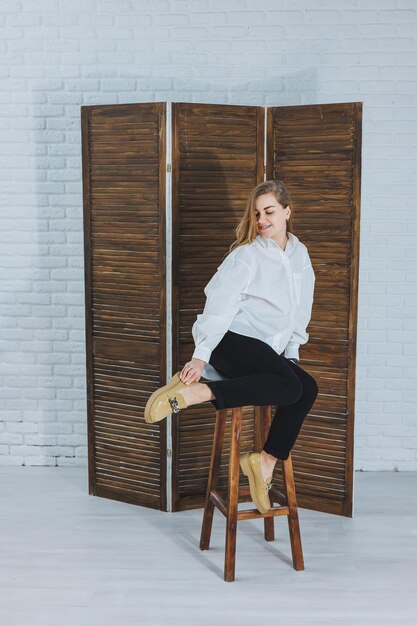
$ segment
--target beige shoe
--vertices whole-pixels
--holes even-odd
[[[266,480],[263,477],[261,464],[260,453],[255,452],[251,453],[244,453],[240,454],[240,466],[244,475],[248,477],[251,497],[256,506],[261,513],[265,513],[271,508],[271,504],[269,496],[269,491],[272,486],[272,477]]]
[[[180,380],[178,371],[171,379],[170,383],[156,390],[149,398],[146,405],[144,413],[144,418],[147,423],[154,423],[163,419],[173,413],[177,413],[182,409],[187,408],[187,405],[180,390],[197,383],[191,383],[191,385],[187,385]]]

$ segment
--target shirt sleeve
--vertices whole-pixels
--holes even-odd
[[[192,333],[195,345],[195,349],[192,358],[198,358],[208,363],[212,352],[219,343],[229,328],[239,308],[242,294],[250,282],[252,271],[249,265],[239,259],[227,257],[217,270],[203,291],[207,297],[203,312],[199,314],[192,328]]]
[[[311,318],[312,308],[314,297],[315,275],[308,252],[307,253],[304,266],[301,277],[301,284],[300,305],[297,310],[294,329],[285,350],[285,357],[299,359],[299,346],[308,343],[309,335],[306,330]]]

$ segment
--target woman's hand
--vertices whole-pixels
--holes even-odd
[[[187,385],[193,382],[198,382],[202,375],[206,362],[200,359],[192,358],[191,361],[187,362],[180,373],[180,380]]]

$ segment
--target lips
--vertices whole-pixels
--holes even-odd
[[[271,225],[269,225],[269,226],[265,228],[259,227],[259,229],[263,231],[264,230],[268,230],[266,229],[270,228]]]

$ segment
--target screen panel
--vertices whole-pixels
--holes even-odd
[[[144,408],[149,395],[166,381],[165,192],[165,102],[121,105],[83,106],[82,113],[86,325],[89,459],[89,486],[91,494],[162,509],[166,508],[165,424],[147,425],[143,418]]]
[[[173,103],[172,121],[173,175],[172,191],[173,241],[173,357],[174,371],[180,371],[191,358],[194,348],[191,329],[196,317],[203,309],[205,301],[204,288],[217,269],[235,238],[235,229],[244,211],[247,197],[251,189],[264,179],[264,111],[263,107],[208,104]],[[204,506],[214,430],[215,408],[210,402],[190,407],[172,418],[173,484],[173,510]],[[241,441],[242,451],[253,449],[254,431],[254,408],[244,408]],[[225,485],[229,450],[231,410],[229,411],[220,477],[220,487]]]
[[[269,107],[267,118],[267,178],[281,178],[288,187],[292,200],[292,230],[308,248],[316,276],[315,295],[311,320],[308,328],[309,342],[300,349],[301,366],[315,378],[319,387],[319,394],[311,411],[305,420],[292,453],[298,504],[304,507],[352,517],[354,467],[353,451],[358,289],[360,206],[362,102],[316,105]],[[282,485],[279,467],[276,471],[276,480]]]

